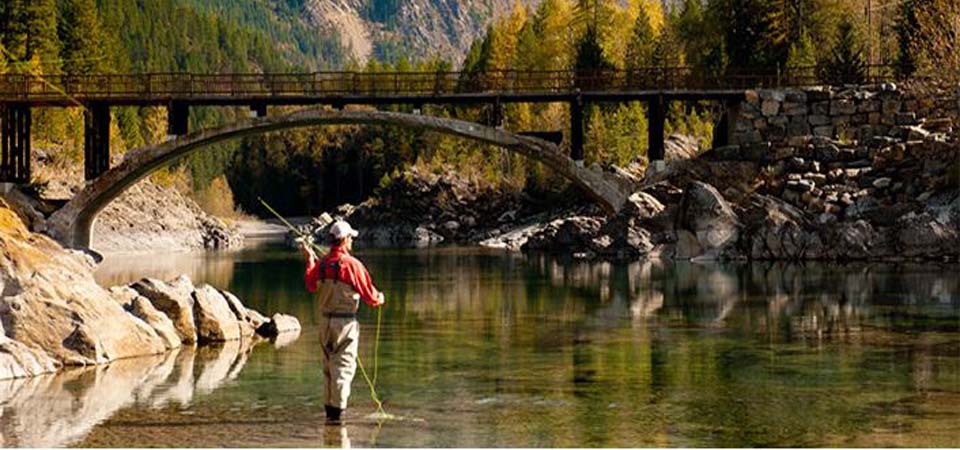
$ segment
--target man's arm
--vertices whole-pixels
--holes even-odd
[[[307,262],[304,278],[306,289],[310,292],[316,292],[318,283],[320,276],[319,270],[320,266],[316,256],[313,251],[308,248],[305,244],[301,243],[301,250],[303,255]]]
[[[384,302],[384,295],[376,289],[373,284],[370,276],[364,265],[354,258],[350,258],[350,260],[346,267],[349,281],[352,287],[369,306],[374,307],[381,306]]]

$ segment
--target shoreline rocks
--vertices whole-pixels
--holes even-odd
[[[262,315],[244,306],[234,297],[234,308],[221,292],[207,285],[196,287],[184,276],[168,282],[147,278],[127,286],[118,286],[108,289],[97,284],[93,277],[94,262],[84,253],[66,250],[46,236],[29,232],[19,217],[0,199],[0,351],[0,379],[24,377],[55,371],[66,366],[82,366],[108,363],[119,359],[164,353],[184,345],[255,338],[252,331],[263,325]],[[289,325],[282,325],[281,331],[289,329]]]

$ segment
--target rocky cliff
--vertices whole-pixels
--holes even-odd
[[[407,0],[398,2],[378,17],[371,17],[369,5],[372,0],[310,0],[305,3],[305,18],[309,23],[324,29],[336,31],[354,59],[362,63],[383,47],[394,46],[416,58],[439,56],[452,61],[458,65],[474,39],[483,35],[490,21],[509,12],[515,0]],[[537,4],[537,0],[524,0],[525,5]]]

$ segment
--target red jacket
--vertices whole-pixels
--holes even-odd
[[[320,270],[321,266],[325,267],[324,279],[335,279],[350,285],[368,305],[375,307],[381,305],[381,294],[373,285],[370,275],[362,263],[348,253],[346,249],[340,246],[333,246],[327,254],[321,258],[323,265],[316,261],[308,262],[304,278],[307,290],[311,292],[316,292],[318,283],[321,277]],[[339,259],[339,274],[334,274],[332,264]]]

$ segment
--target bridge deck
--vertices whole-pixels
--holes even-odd
[[[355,104],[411,103],[484,103],[495,97],[504,102],[537,102],[566,101],[579,95],[588,101],[610,101],[641,100],[663,95],[681,100],[723,99],[747,88],[809,85],[818,83],[812,69],[796,69],[788,73],[773,71],[757,71],[711,76],[690,68],[644,68],[632,70],[610,70],[590,72],[556,71],[422,72],[365,73],[361,72],[330,72],[274,74],[125,74],[66,76],[44,76],[9,74],[0,76],[0,102],[26,103],[35,106],[67,106],[80,103],[103,102],[113,105],[165,105],[173,100],[193,104],[226,105],[259,103],[282,104],[350,103]],[[874,69],[868,81],[877,82],[891,79],[884,70]]]

